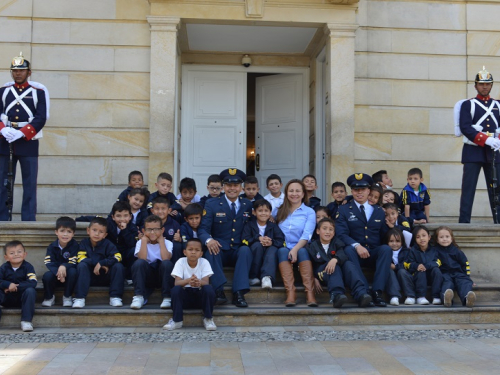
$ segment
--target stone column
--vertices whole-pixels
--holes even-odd
[[[149,188],[153,193],[157,175],[162,172],[167,172],[174,176],[175,114],[176,86],[177,82],[176,77],[178,68],[177,63],[178,52],[177,43],[177,35],[180,24],[180,18],[159,16],[148,16],[147,19],[150,25],[151,35],[150,99],[149,174]]]
[[[326,109],[326,141],[326,179],[330,184],[335,181],[345,182],[348,176],[354,172],[354,109],[355,87],[355,32],[358,26],[353,24],[327,24],[324,29],[327,36],[326,47],[326,75],[325,79],[327,96]]]

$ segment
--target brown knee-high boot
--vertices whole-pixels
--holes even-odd
[[[309,261],[303,261],[299,263],[299,269],[302,279],[303,284],[305,288],[307,305],[311,307],[317,307],[318,305],[314,293],[314,278],[312,266],[312,262],[308,260]]]
[[[296,296],[294,282],[293,268],[291,263],[288,261],[284,261],[279,263],[279,269],[285,286],[286,292],[287,297],[285,303],[286,307],[292,307],[296,305]]]

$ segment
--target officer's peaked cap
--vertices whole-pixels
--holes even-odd
[[[360,188],[371,187],[373,184],[373,180],[370,175],[369,175],[365,173],[356,173],[348,177],[347,181],[347,185],[351,187],[352,188]]]
[[[236,168],[230,168],[223,170],[219,175],[219,176],[223,183],[243,183],[246,179],[246,174],[242,171]]]

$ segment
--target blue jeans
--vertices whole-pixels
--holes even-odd
[[[278,262],[280,263],[285,261],[289,261],[288,255],[289,256],[290,249],[284,247],[279,249],[278,250]],[[297,262],[300,263],[304,261],[309,261],[310,259],[307,250],[304,248],[302,248],[298,250],[297,257]]]

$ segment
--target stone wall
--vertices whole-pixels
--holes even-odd
[[[462,145],[461,139],[453,137],[453,106],[457,100],[476,95],[473,86],[474,75],[485,65],[494,76],[500,76],[500,25],[497,20],[500,15],[500,1],[481,2],[475,1],[395,1],[361,0],[359,4],[358,17],[359,28],[356,35],[356,66],[355,149],[356,169],[372,173],[380,169],[388,169],[398,192],[406,185],[406,173],[409,168],[419,166],[423,171],[425,180],[432,192],[431,216],[458,217],[462,168],[460,161]],[[480,191],[476,196],[473,215],[477,217],[489,216],[489,209],[484,178],[480,177]],[[498,98],[500,88],[497,83],[493,89],[492,96]]]
[[[147,181],[149,145],[149,106],[150,32],[146,17],[149,13],[148,0],[0,0],[0,82],[10,81],[9,67],[11,59],[21,51],[32,63],[32,79],[47,85],[51,96],[51,117],[44,131],[44,137],[40,142],[38,205],[39,212],[47,214],[70,212],[78,213],[107,212],[119,193],[127,186],[127,174],[134,169],[142,170]],[[15,211],[19,211],[21,190],[16,188]],[[21,180],[18,173],[18,187]]]

